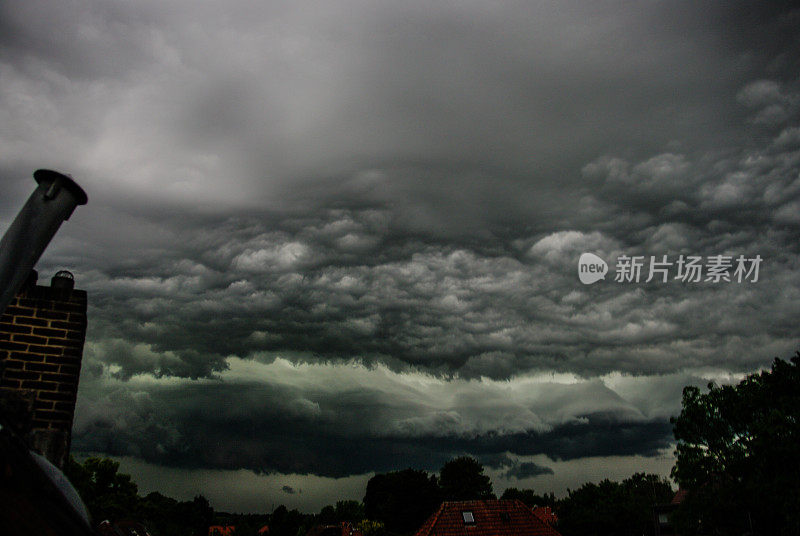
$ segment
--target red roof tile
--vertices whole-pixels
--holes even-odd
[[[209,526],[208,531],[209,536],[234,536],[235,532],[235,526],[231,525],[222,526],[218,525],[216,526]]]
[[[423,525],[414,536],[561,536],[556,530],[538,518],[525,504],[518,500],[477,500],[472,501],[444,502],[440,507]],[[462,512],[472,512],[474,523],[465,523]]]
[[[555,525],[558,521],[558,517],[552,510],[548,505],[543,507],[537,507],[533,508],[532,513],[536,516],[541,520],[549,525]]]

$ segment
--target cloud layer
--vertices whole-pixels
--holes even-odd
[[[543,454],[553,460],[616,455],[655,455],[670,445],[670,430],[664,419],[676,411],[682,384],[703,379],[683,375],[639,378],[611,377],[584,381],[572,375],[522,376],[510,381],[444,379],[424,373],[395,372],[382,365],[370,367],[359,364],[296,364],[281,358],[266,363],[231,358],[228,370],[215,380],[158,380],[146,374],[127,380],[114,379],[112,373],[96,378],[84,373],[83,396],[72,439],[78,450],[138,457],[152,463],[166,463],[188,468],[248,469],[266,473],[313,474],[336,478],[408,466],[437,470],[447,459],[469,451],[493,468],[505,471],[505,476],[522,479],[549,473],[551,469],[518,458]]]

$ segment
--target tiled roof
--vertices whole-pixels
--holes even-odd
[[[429,518],[417,532],[415,536],[561,536],[556,530],[538,518],[525,504],[518,500],[476,500],[473,501],[444,502],[436,512]],[[472,512],[474,523],[465,523],[463,512]]]
[[[548,505],[543,507],[537,507],[533,508],[533,514],[546,523],[552,525],[558,522],[558,517],[552,510]]]
[[[233,536],[235,533],[236,527],[232,525],[228,525],[224,526],[216,525],[218,526],[209,526],[208,532],[209,536]]]

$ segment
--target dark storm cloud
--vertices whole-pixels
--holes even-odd
[[[84,392],[72,442],[76,451],[140,457],[148,462],[189,468],[248,469],[260,472],[298,473],[337,477],[408,466],[436,470],[450,458],[469,452],[518,480],[548,471],[510,457],[546,454],[552,460],[569,460],[590,456],[654,454],[669,446],[670,430],[661,413],[650,414],[643,403],[641,409],[600,382],[559,383],[543,378],[491,383],[444,380],[425,375],[394,373],[385,368],[367,368],[360,365],[293,365],[282,359],[265,366],[235,359],[232,370],[223,374],[224,381],[120,381],[84,375]]]
[[[653,455],[669,445],[668,416],[677,412],[681,386],[753,370],[796,350],[800,296],[800,126],[798,13],[789,3],[703,2],[638,3],[373,3],[282,4],[163,2],[62,4],[37,0],[0,6],[0,175],[4,188],[0,211],[4,227],[32,189],[31,171],[44,166],[73,173],[91,199],[64,225],[39,265],[43,278],[66,266],[90,295],[89,330],[74,442],[78,449],[128,455],[176,466],[345,475],[412,466],[435,469],[452,456],[473,453],[512,479],[544,474],[547,468],[518,457],[545,454],[555,461],[602,455]],[[762,255],[759,283],[658,283],[581,285],[576,276],[578,255],[590,250],[612,263],[620,255]],[[542,372],[568,375],[570,384],[530,388],[539,398],[496,393],[495,379],[514,385]],[[286,362],[308,367],[306,383],[244,381],[236,369],[249,363],[257,374],[280,374]],[[351,382],[385,367],[403,378],[382,389]]]
[[[502,475],[506,478],[512,478],[518,480],[554,473],[551,468],[532,462],[521,462],[512,458],[506,454],[498,454],[482,455],[479,461],[489,468],[502,470]]]
[[[520,464],[517,466],[513,467],[506,472],[506,476],[518,479],[522,479],[545,474],[553,474],[553,470],[549,468],[541,466],[532,462],[525,462]]]
[[[741,135],[743,112],[730,104],[747,82],[792,73],[791,57],[798,44],[790,31],[793,15],[784,10],[691,4],[681,7],[652,4],[632,10],[612,3],[505,4],[501,10],[488,10],[481,4],[383,4],[352,2],[310,7],[304,4],[252,6],[245,2],[203,5],[141,2],[135,8],[90,1],[51,9],[47,2],[27,2],[23,8],[6,7],[2,18],[9,44],[2,59],[10,80],[3,101],[10,112],[7,124],[16,131],[15,160],[34,160],[43,154],[83,177],[105,204],[117,193],[137,202],[170,199],[190,207],[217,201],[229,205],[276,203],[276,195],[318,178],[336,192],[340,178],[375,168],[398,167],[413,171],[388,190],[409,196],[409,206],[440,224],[445,220],[431,201],[438,192],[459,199],[450,205],[460,221],[487,204],[495,217],[512,214],[524,218],[570,200],[558,186],[580,184],[579,167],[598,155],[621,149],[639,155],[657,151],[676,140],[690,147],[703,147]],[[52,133],[31,130],[30,123],[40,118]],[[15,110],[27,100],[36,103],[26,115]],[[447,188],[457,173],[457,189]]]
[[[575,230],[457,240],[407,232],[390,207],[320,209],[313,215],[293,215],[199,220],[192,234],[169,250],[162,246],[113,264],[98,258],[92,271],[83,275],[83,284],[95,297],[92,304],[100,358],[121,368],[116,373],[123,376],[142,373],[202,377],[224,369],[226,356],[250,357],[260,352],[283,352],[296,359],[359,359],[471,376],[509,377],[527,370],[552,369],[590,375],[618,370],[634,373],[665,373],[689,366],[714,366],[745,370],[792,349],[796,302],[787,288],[796,288],[797,224],[792,220],[800,189],[796,183],[797,152],[791,129],[785,129],[764,147],[715,163],[720,170],[706,173],[702,187],[684,188],[681,181],[697,181],[692,171],[708,164],[670,153],[633,163],[604,157],[584,167],[586,178],[598,184],[596,231]],[[575,276],[577,257],[584,251],[594,251],[610,261],[621,254],[666,255],[762,255],[760,282],[686,285],[679,282],[582,287]],[[608,197],[606,187],[630,187],[626,213]],[[170,246],[180,233],[168,219],[158,227]],[[733,359],[729,352],[739,344],[748,349]],[[733,300],[745,306],[732,311],[722,304]],[[770,303],[770,314],[749,317]],[[632,219],[641,223],[638,229],[626,227]],[[660,216],[672,208],[676,216]],[[588,211],[575,219],[593,217]],[[680,212],[696,214],[689,220]]]

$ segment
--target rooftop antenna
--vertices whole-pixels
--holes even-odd
[[[52,170],[40,169],[32,174],[38,185],[0,241],[0,314],[4,311],[26,280],[31,270],[36,263],[63,221],[69,219],[76,206],[86,204],[88,199],[83,189],[68,176]]]

